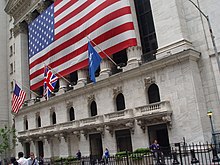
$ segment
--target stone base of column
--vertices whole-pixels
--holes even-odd
[[[123,69],[123,71],[131,70],[132,69],[140,66],[140,60],[139,60],[135,58],[131,58],[133,59],[129,59],[129,62],[128,60],[127,64]]]
[[[82,88],[83,87],[87,84],[87,80],[85,79],[79,79],[77,83],[74,87],[74,89]]]
[[[66,92],[67,88],[65,87],[60,87],[58,92],[56,94],[57,96],[60,95],[64,94]]]
[[[176,42],[166,46],[158,48],[156,55],[156,58],[159,59],[175,54],[179,52],[181,52],[185,50],[192,49],[194,49],[191,42],[188,41],[184,39],[177,41]]]
[[[112,74],[110,69],[106,69],[101,71],[99,76],[97,77],[96,78],[97,81],[99,81],[107,78],[110,77],[111,73]]]

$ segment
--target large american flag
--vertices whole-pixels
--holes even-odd
[[[12,100],[12,112],[17,113],[18,113],[19,110],[24,102],[26,95],[26,93],[22,90],[20,88],[16,83],[15,86],[13,93]]]
[[[111,55],[126,48],[137,45],[131,13],[130,5],[128,0],[56,0],[54,4],[52,5],[38,17],[29,25],[29,42],[30,80],[31,90],[34,90],[43,85],[44,65],[49,65],[55,72],[59,73],[58,76],[64,76],[74,71],[82,68],[88,66],[88,57],[87,48],[88,38],[90,38],[94,42],[109,55]],[[98,53],[104,58],[106,57],[102,51]]]

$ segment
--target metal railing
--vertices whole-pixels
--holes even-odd
[[[113,165],[179,165],[177,164],[184,165],[188,165],[192,164],[201,165],[220,165],[220,160],[217,153],[216,146],[213,144],[206,143],[190,144],[180,143],[176,143],[168,147],[159,147],[161,148],[159,150],[145,153],[131,153],[127,152],[126,151],[124,155],[116,155],[112,156],[107,159],[105,159],[98,157],[94,155],[89,157],[82,157],[81,160],[70,160],[63,158],[58,161],[54,160],[50,162],[53,165],[106,165],[104,164]]]

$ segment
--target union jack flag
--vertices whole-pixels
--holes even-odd
[[[44,74],[44,96],[47,100],[49,98],[54,89],[58,79],[58,77],[52,73],[52,71],[47,67],[49,66],[45,66],[44,71],[45,69]]]

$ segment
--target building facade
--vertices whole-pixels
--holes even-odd
[[[54,96],[47,100],[37,97],[27,89],[29,85],[28,36],[27,26],[54,1],[46,0],[9,0],[5,8],[6,13],[13,18],[13,23],[9,23],[8,33],[13,32],[12,40],[8,40],[8,49],[14,50],[12,56],[9,60],[8,65],[13,64],[14,70],[12,74],[8,72],[8,81],[12,82],[13,78],[20,83],[24,90],[28,93],[27,100],[20,111],[14,117],[15,127],[17,131],[18,143],[16,147],[16,153],[23,150],[28,157],[29,151],[33,151],[39,156],[44,156],[45,158],[74,156],[79,148],[83,155],[103,155],[104,148],[108,148],[111,154],[121,151],[133,151],[138,148],[148,147],[153,140],[157,139],[161,146],[168,146],[173,143],[181,141],[185,139],[187,143],[211,141],[211,128],[209,119],[206,112],[211,109],[213,113],[214,130],[218,130],[220,123],[217,119],[220,114],[219,108],[220,76],[207,21],[203,15],[189,1],[175,0],[129,0],[137,39],[138,45],[112,55],[112,59],[122,68],[117,68],[107,59],[103,60],[97,73],[96,84],[90,82],[88,76],[88,68],[81,69],[65,77],[71,84],[60,78]],[[211,3],[204,0],[199,0],[194,2],[209,16],[218,51],[220,48],[220,32],[218,27],[220,12],[216,7],[220,5],[220,1],[215,0]],[[33,92],[42,95],[42,87]],[[11,90],[7,90],[9,96]],[[9,83],[12,87],[14,83]]]

